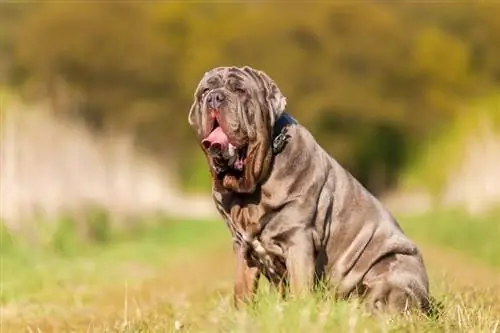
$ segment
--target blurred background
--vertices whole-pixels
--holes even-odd
[[[2,104],[0,189],[2,196],[1,218],[13,229],[30,220],[69,214],[77,216],[95,208],[122,218],[157,212],[178,216],[213,216],[214,209],[208,195],[211,187],[207,167],[186,119],[197,82],[208,69],[221,65],[250,65],[266,72],[277,82],[288,99],[288,110],[315,135],[320,144],[374,193],[395,209],[418,212],[444,206],[464,208],[475,215],[491,210],[500,200],[500,141],[498,133],[500,118],[500,36],[499,5],[487,2],[400,4],[390,2],[287,4],[244,1],[224,4],[169,2],[147,3],[79,3],[41,2],[30,4],[2,3],[0,14],[0,72]]]
[[[242,1],[231,3],[151,2],[71,2],[40,1],[31,3],[1,2],[0,7],[0,212],[3,252],[21,239],[31,245],[45,245],[62,253],[84,253],[77,245],[81,240],[106,243],[117,230],[131,229],[157,221],[214,220],[223,229],[211,200],[208,168],[186,119],[195,88],[205,71],[220,65],[249,65],[270,74],[288,100],[288,111],[312,132],[320,144],[397,215],[428,216],[405,224],[406,231],[424,242],[452,247],[499,267],[498,247],[493,246],[500,236],[500,81],[500,4],[492,2],[393,2],[387,1],[311,3]],[[51,271],[40,275],[37,283],[12,277],[9,294],[1,299],[5,304],[40,289],[60,266],[49,266]],[[190,227],[174,233],[181,241],[201,228]],[[32,254],[11,261],[12,271],[19,269]],[[75,269],[64,281],[75,281],[82,273]],[[158,244],[174,236],[159,237]],[[106,267],[117,258],[111,255]]]

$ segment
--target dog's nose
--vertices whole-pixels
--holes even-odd
[[[207,103],[210,108],[215,110],[219,109],[221,105],[225,99],[225,97],[223,93],[219,91],[214,91],[207,96]]]

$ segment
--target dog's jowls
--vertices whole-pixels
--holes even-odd
[[[407,238],[391,214],[347,171],[318,144],[310,132],[285,112],[286,100],[273,80],[263,72],[249,67],[217,67],[206,73],[198,85],[188,119],[196,133],[201,147],[206,156],[213,179],[213,197],[217,208],[233,235],[234,253],[236,262],[235,297],[236,304],[250,298],[256,289],[259,276],[263,275],[280,290],[295,294],[310,291],[318,281],[327,281],[338,298],[358,296],[373,310],[396,310],[419,309],[425,311],[429,308],[428,279],[421,254],[413,242]],[[286,142],[280,151],[273,151],[273,141],[276,137],[277,127],[285,128],[287,135]]]

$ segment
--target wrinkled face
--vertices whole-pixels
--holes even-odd
[[[194,95],[194,100],[188,118],[190,124],[196,132],[201,146],[209,158],[213,175],[220,175],[229,172],[236,176],[243,176],[244,170],[250,167],[249,162],[249,157],[258,159],[262,156],[256,151],[270,148],[272,131],[275,121],[283,111],[286,104],[286,100],[279,90],[277,86],[264,72],[256,70],[250,67],[217,67],[206,73],[199,83]]]

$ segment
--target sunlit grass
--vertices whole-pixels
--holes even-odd
[[[98,244],[79,243],[72,228],[62,227],[64,231],[58,230],[53,235],[54,239],[63,238],[71,245],[62,246],[54,242],[49,242],[43,247],[28,247],[24,244],[17,244],[12,236],[4,230],[2,234],[2,254],[3,267],[2,276],[3,290],[0,300],[0,304],[13,300],[36,299],[52,299],[59,295],[53,293],[50,287],[66,288],[69,290],[80,283],[105,282],[111,282],[115,279],[123,277],[124,272],[127,268],[127,263],[136,263],[144,268],[157,266],[166,260],[178,256],[189,255],[187,247],[191,250],[210,247],[211,243],[220,244],[226,232],[220,224],[205,222],[195,222],[191,221],[173,222],[167,220],[153,227],[125,232],[116,235],[106,243]]]
[[[401,223],[406,233],[419,240],[452,248],[467,254],[468,256],[493,266],[500,267],[500,215],[497,211],[483,217],[472,217],[460,211],[451,211],[434,212],[418,216],[409,216],[400,218]]]
[[[2,252],[3,267],[2,274],[3,291],[1,300],[3,333],[28,331],[37,332],[169,332],[173,331],[192,332],[440,332],[499,332],[500,310],[497,295],[486,288],[455,287],[441,274],[440,267],[430,267],[432,293],[442,305],[441,315],[434,318],[426,318],[420,315],[401,317],[371,317],[354,302],[341,302],[333,300],[325,293],[306,298],[282,300],[263,282],[255,303],[240,311],[232,307],[233,264],[228,232],[223,222],[173,221],[165,219],[154,225],[126,232],[112,233],[105,242],[90,244],[78,243],[66,253],[67,247],[55,247],[50,241],[35,249],[6,238],[4,232],[4,244],[10,244],[7,251]],[[404,228],[411,236],[449,246],[450,240],[442,235],[464,232],[470,236],[470,228],[451,228],[459,217],[445,213],[417,218],[402,218]],[[486,256],[480,246],[496,246],[497,241],[491,233],[492,224],[479,222],[475,226],[484,237],[483,242],[476,241],[456,243],[466,253],[475,254],[486,263],[496,263]],[[458,271],[466,271],[468,256],[464,255]],[[442,224],[432,236],[428,234],[435,223]],[[462,223],[474,223],[464,218]],[[70,239],[75,239],[74,235],[65,235]],[[65,233],[75,232],[68,228]]]

